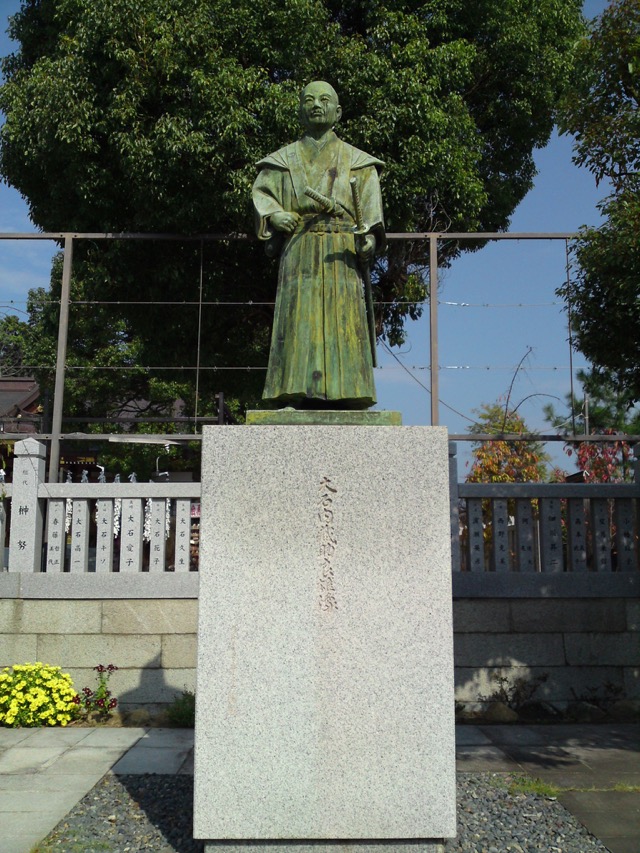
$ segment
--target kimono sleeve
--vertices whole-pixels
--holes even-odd
[[[378,170],[375,165],[370,165],[357,170],[353,173],[357,176],[364,218],[369,226],[370,231],[375,234],[377,243],[377,253],[385,249],[386,240],[382,202]]]
[[[284,174],[283,170],[269,166],[265,166],[261,169],[253,186],[252,194],[255,216],[255,224],[257,236],[261,240],[268,240],[273,234],[273,230],[269,224],[268,219],[272,214],[283,211],[283,182]]]

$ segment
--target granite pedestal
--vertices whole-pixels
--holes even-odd
[[[202,471],[202,499],[195,770],[194,835],[212,850],[353,850],[440,849],[440,840],[455,835],[455,766],[450,536],[447,438],[445,428],[377,426],[254,426],[204,428]]]

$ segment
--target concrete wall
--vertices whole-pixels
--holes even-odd
[[[194,690],[195,678],[197,615],[197,574],[185,578],[140,576],[127,580],[112,575],[105,578],[33,575],[16,578],[0,575],[0,667],[36,660],[61,666],[72,675],[76,689],[95,685],[94,665],[113,663],[119,667],[110,684],[124,708],[168,703],[184,689]],[[537,575],[538,590],[530,580],[462,577],[454,577],[454,609],[456,697],[471,708],[481,694],[489,695],[495,688],[490,676],[496,672],[529,679],[546,672],[549,677],[537,696],[562,705],[591,688],[602,688],[606,681],[623,688],[629,698],[640,698],[640,604],[636,595],[637,578],[609,577],[610,598],[603,596],[598,584],[577,583],[577,578]],[[581,597],[570,596],[571,587],[581,587]],[[477,593],[481,581],[490,598]]]

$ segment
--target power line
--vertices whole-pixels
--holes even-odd
[[[208,370],[212,371],[233,370],[243,371],[266,370],[267,366],[221,366],[217,365],[203,366],[182,365],[178,366],[124,365],[75,365],[65,364],[65,370],[79,371],[83,370],[92,371],[108,370],[119,371],[149,371]],[[493,371],[513,371],[513,365],[440,365],[439,370],[470,370]],[[388,347],[385,342],[381,343],[398,362],[399,367],[383,365],[375,369],[381,371],[391,371],[401,369],[413,375],[410,371],[430,371],[430,367],[426,365],[404,365]],[[546,366],[528,367],[526,371],[553,371],[570,370],[569,366]],[[55,364],[42,364],[40,365],[20,365],[20,370],[55,370]],[[572,368],[576,370],[587,370],[586,366]],[[421,385],[420,381],[414,376],[414,380]],[[425,390],[430,391],[425,385]]]
[[[275,301],[248,300],[240,301],[212,300],[203,301],[187,300],[69,300],[69,306],[101,305],[106,306],[185,306],[273,306]],[[447,307],[500,309],[509,308],[540,308],[564,306],[563,302],[559,301],[540,303],[481,303],[459,302],[444,300],[438,300],[438,305]],[[374,304],[380,306],[387,306],[406,307],[428,305],[429,299],[419,300],[374,300]],[[15,305],[26,305],[28,300],[9,300],[6,305],[0,305],[0,307],[11,307]],[[39,305],[60,305],[60,299],[47,299],[39,302]]]
[[[381,341],[387,351],[398,363],[403,370],[422,388],[431,396],[431,390],[414,376],[410,369],[408,369],[391,349],[385,341]],[[472,419],[457,410],[439,398],[438,402],[446,408],[471,423],[475,424],[476,422]]]
[[[559,306],[563,306],[564,302],[558,301],[539,303],[474,303],[464,302],[444,301],[438,300],[439,305],[465,308],[469,307],[474,308],[538,308]]]

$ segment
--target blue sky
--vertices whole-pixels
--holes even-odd
[[[570,388],[569,351],[566,315],[554,292],[566,278],[564,241],[501,241],[457,260],[450,270],[441,271],[439,304],[440,421],[452,433],[464,433],[474,416],[473,409],[505,397],[521,359],[530,350],[512,383],[511,400],[514,405],[527,398],[519,409],[531,430],[548,431],[541,409],[546,401],[560,407]],[[538,172],[534,187],[512,216],[510,232],[573,232],[583,225],[596,225],[600,220],[596,205],[603,195],[587,171],[571,164],[572,140],[554,134],[547,148],[534,153]],[[380,368],[375,372],[379,408],[401,410],[405,425],[430,424],[430,395],[421,385],[429,386],[429,327],[427,311],[421,320],[410,325],[408,344],[396,353],[398,361],[379,347]],[[48,285],[50,259],[54,246],[45,242],[5,241],[0,241],[0,312],[24,310],[27,291],[32,287]],[[0,233],[33,232],[25,200],[13,189],[0,183]],[[19,8],[19,0],[0,0],[0,57],[13,50],[5,31],[7,18]],[[607,4],[602,0],[585,0],[584,9],[587,18],[599,14]],[[574,372],[587,364],[579,352],[573,355]],[[571,467],[557,446],[554,455],[567,469]],[[461,453],[461,477],[469,457],[468,450]]]

